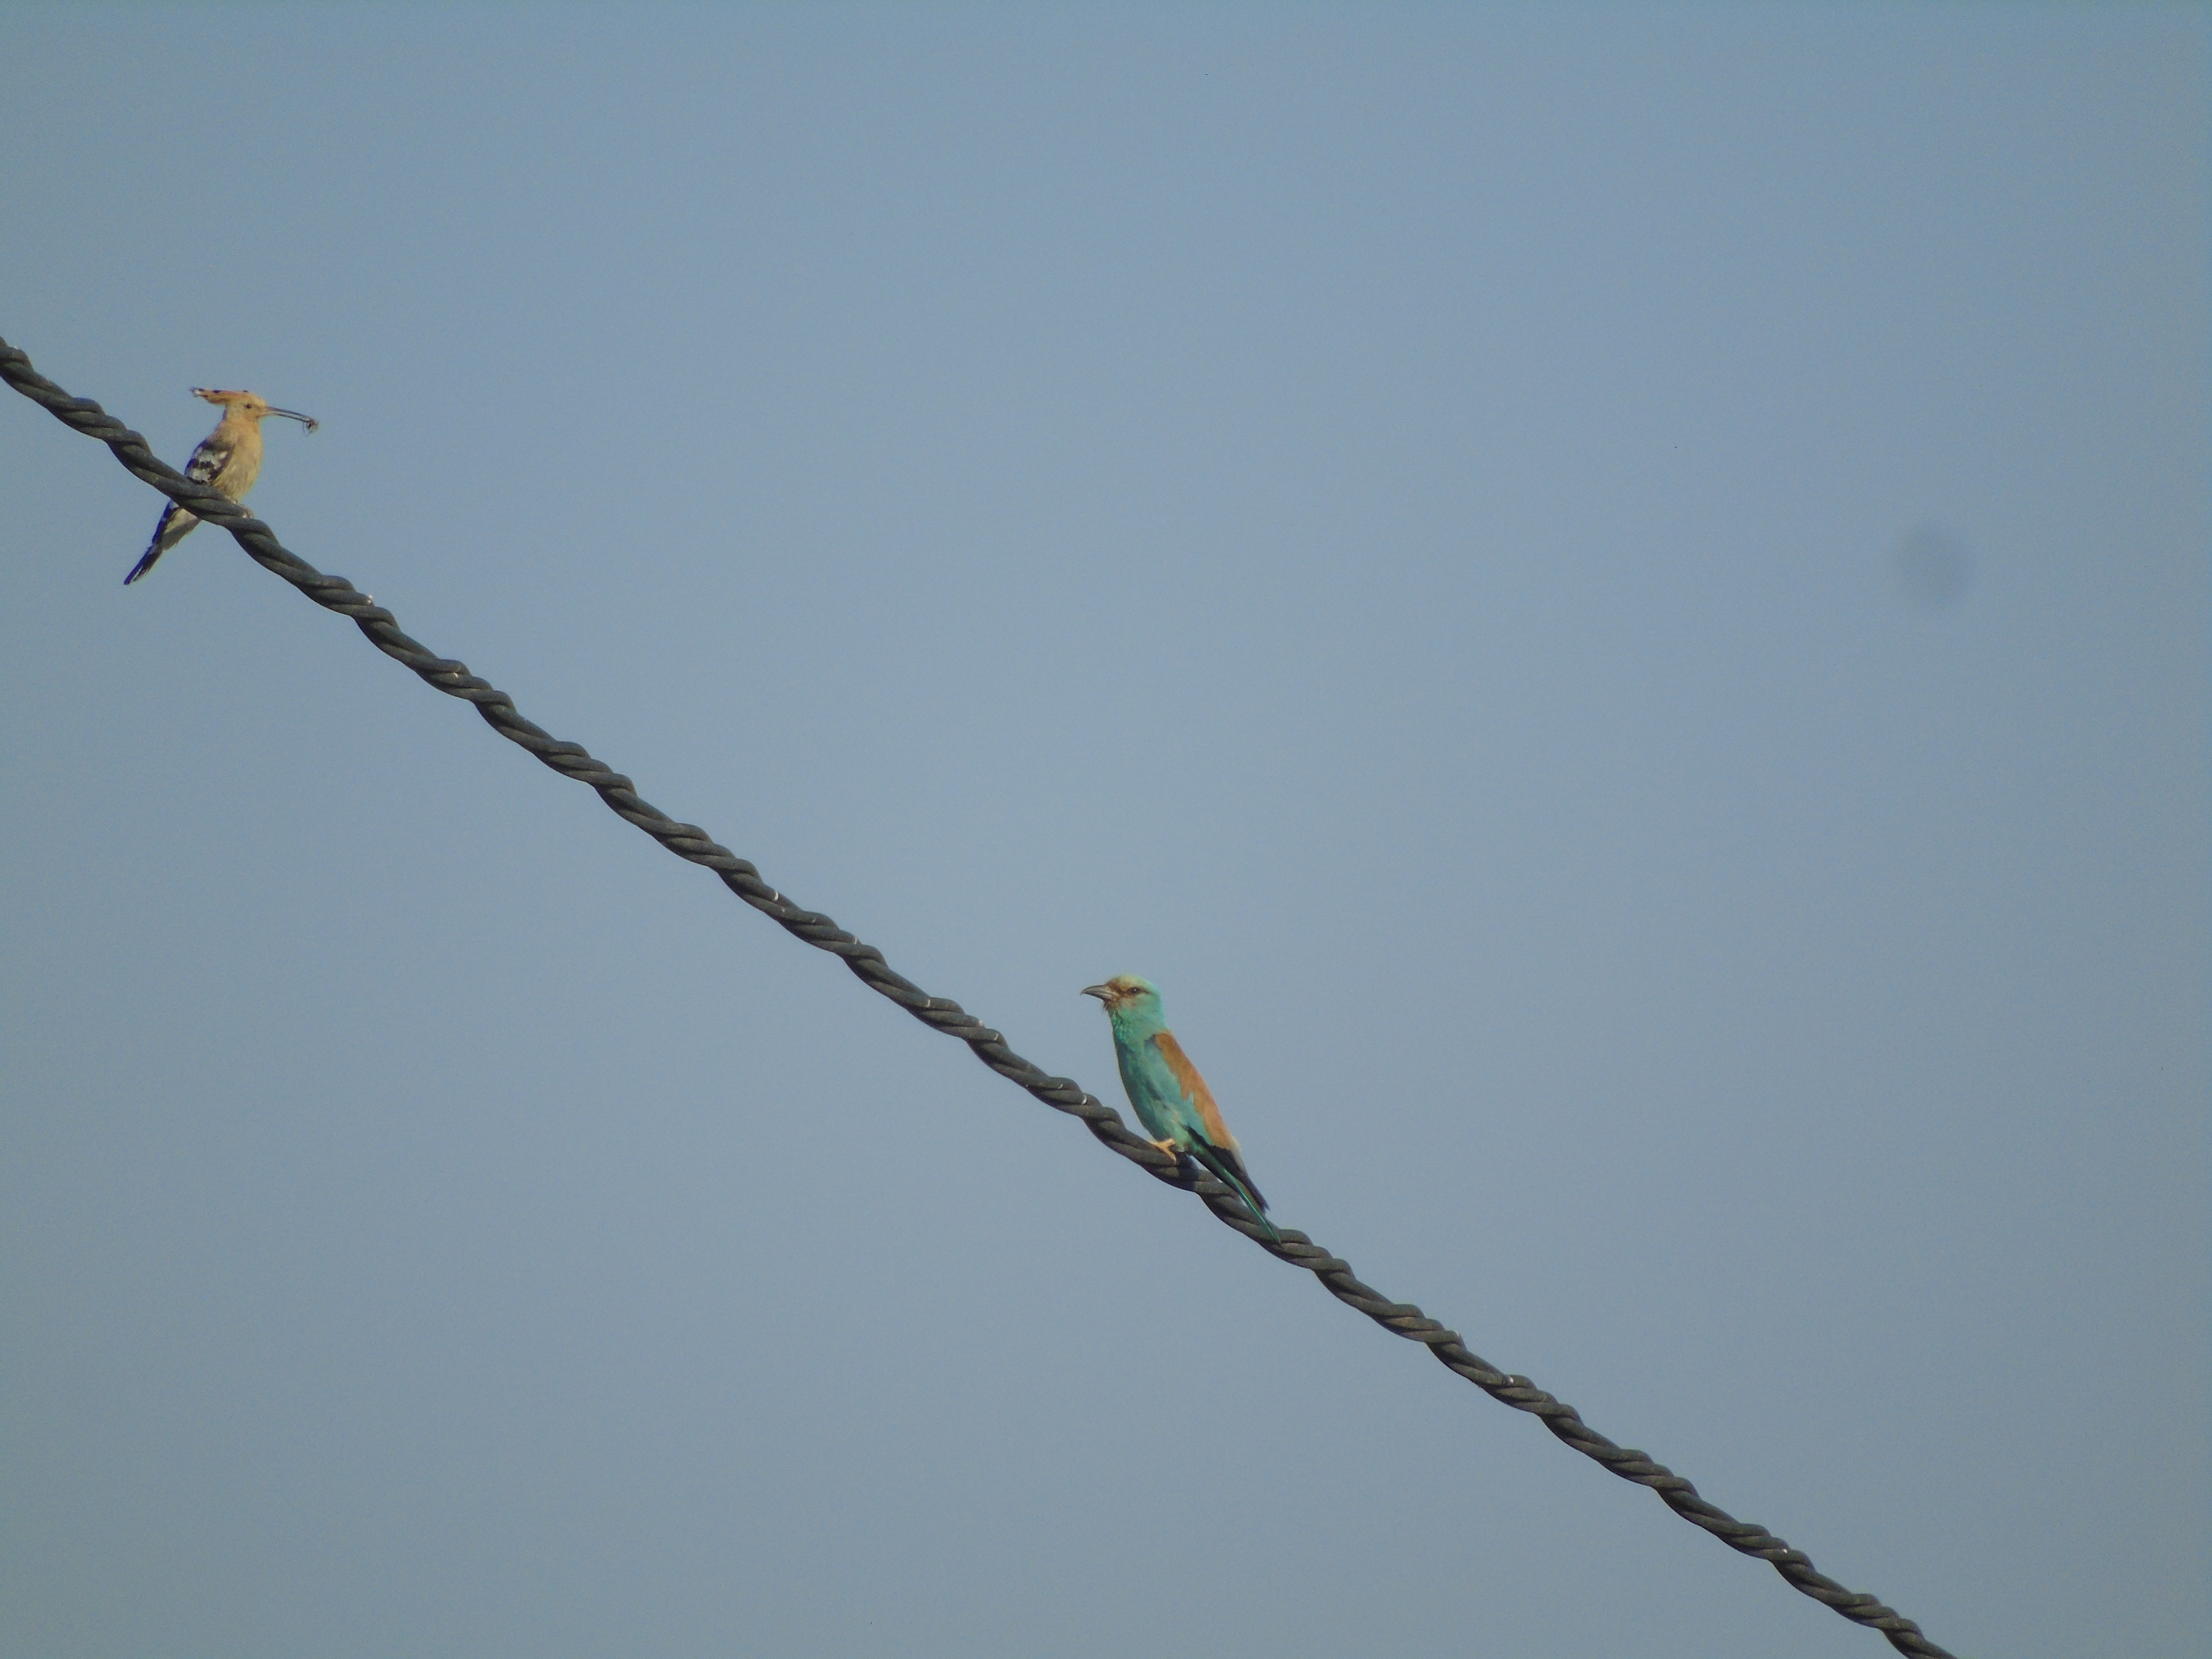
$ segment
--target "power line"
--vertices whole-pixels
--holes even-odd
[[[933,1029],[963,1042],[980,1061],[1048,1106],[1079,1119],[1097,1139],[1160,1181],[1196,1194],[1220,1220],[1283,1261],[1312,1273],[1329,1293],[1399,1336],[1423,1344],[1439,1362],[1500,1402],[1535,1416],[1557,1438],[1623,1479],[1650,1488],[1676,1513],[1740,1553],[1767,1561],[1793,1587],[1846,1618],[1881,1632],[1897,1650],[1917,1659],[1955,1659],[1906,1619],[1868,1594],[1851,1591],[1817,1571],[1808,1557],[1758,1524],[1739,1521],[1698,1495],[1692,1484],[1638,1450],[1622,1448],[1586,1425],[1576,1411],[1520,1376],[1499,1371],[1415,1305],[1394,1302],[1356,1278],[1347,1263],[1292,1229],[1271,1240],[1232,1189],[1128,1128],[1119,1115],[1068,1079],[1048,1074],[1011,1049],[1002,1036],[951,1000],[933,996],[890,968],[881,951],[769,886],[753,865],[716,843],[702,828],[675,821],[639,796],[631,781],[575,744],[557,739],[520,715],[511,698],[456,660],[441,658],[400,630],[392,614],[339,576],[324,574],[282,545],[267,526],[210,486],[191,480],[157,459],[142,437],[88,399],[76,398],[35,372],[27,354],[0,339],[0,378],[72,428],[105,442],[128,471],[208,522],[227,528],[252,558],[323,607],[351,619],[371,642],[440,691],[470,702],[494,730],[564,776],[590,786],[610,808],[676,855],[714,872],[732,891],[805,943],[839,957],[860,981]]]

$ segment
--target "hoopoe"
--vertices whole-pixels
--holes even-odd
[[[310,434],[318,428],[318,422],[295,411],[275,408],[251,392],[195,388],[192,394],[224,408],[224,416],[214,431],[196,447],[185,471],[188,478],[211,485],[231,500],[242,501],[256,481],[264,457],[259,423],[263,417],[276,414],[301,422]],[[164,508],[147,550],[123,580],[127,586],[146,574],[161,556],[202,521],[173,500]]]

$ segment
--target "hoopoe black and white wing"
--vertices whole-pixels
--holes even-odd
[[[147,550],[123,580],[127,586],[145,575],[161,556],[201,523],[201,520],[173,500],[164,508]],[[188,461],[185,476],[195,482],[213,484],[232,456],[234,447],[220,430],[201,441]]]

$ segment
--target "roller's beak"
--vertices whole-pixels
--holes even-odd
[[[1085,987],[1080,994],[1098,998],[1103,1002],[1110,1002],[1114,998],[1114,994],[1109,986],[1103,984]]]
[[[268,413],[294,419],[301,422],[310,434],[318,429],[319,422],[314,419],[295,411],[271,407]]]

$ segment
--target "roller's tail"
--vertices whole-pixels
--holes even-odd
[[[1280,1236],[1267,1215],[1266,1202],[1244,1170],[1241,1159],[1236,1152],[1196,1142],[1187,1150],[1201,1165],[1239,1196],[1272,1241],[1280,1243]]]

